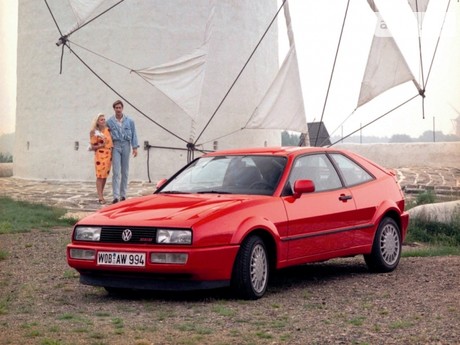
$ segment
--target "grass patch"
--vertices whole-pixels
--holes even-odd
[[[7,314],[8,310],[8,306],[9,300],[7,298],[3,297],[0,300],[0,315],[4,315]]]
[[[212,311],[216,313],[221,316],[228,317],[232,317],[235,315],[235,311],[230,308],[227,307],[222,305],[217,305],[212,307]]]
[[[449,221],[445,222],[440,222],[434,219],[431,214],[421,215],[410,220],[406,240],[407,243],[420,242],[428,245],[422,248],[412,249],[406,252],[404,256],[430,256],[453,255],[460,255],[460,209],[458,208],[452,215]],[[437,202],[435,196],[432,192],[426,192],[417,196],[416,204],[419,205]]]
[[[63,343],[59,340],[57,340],[45,338],[45,339],[41,341],[40,345],[62,345],[65,343]]]
[[[63,218],[66,212],[65,209],[47,206],[43,204],[39,204],[22,201],[17,201],[7,197],[0,197],[0,234],[11,233],[26,232],[32,229],[47,230],[54,227],[71,226],[75,224],[77,220],[73,218]]]
[[[8,257],[8,253],[6,251],[2,250],[0,250],[0,261],[4,260]]]
[[[416,218],[411,221],[409,226],[408,233],[406,240],[408,242],[421,242],[434,245],[445,246],[460,246],[460,214],[456,214],[449,223],[443,223],[435,221]]]
[[[425,247],[421,247],[419,248],[406,250],[402,252],[402,257],[423,257],[446,256],[460,256],[460,247],[444,246],[427,246]]]

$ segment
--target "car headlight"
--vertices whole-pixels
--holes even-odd
[[[191,230],[185,230],[157,229],[156,239],[156,243],[161,244],[192,244],[192,234]]]
[[[83,226],[77,226],[75,229],[74,235],[74,239],[76,240],[83,241],[100,241],[101,231],[101,227]]]

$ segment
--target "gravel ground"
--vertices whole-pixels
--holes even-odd
[[[0,344],[138,344],[325,344],[458,344],[460,339],[460,257],[403,258],[397,270],[388,274],[369,274],[361,257],[333,260],[324,263],[308,265],[282,271],[272,280],[265,297],[257,301],[234,300],[226,290],[179,294],[149,293],[126,296],[110,296],[103,289],[81,285],[78,280],[78,274],[66,265],[65,247],[69,240],[71,228],[45,232],[33,231],[28,233],[0,235],[0,252],[8,253],[6,260],[0,260]]]

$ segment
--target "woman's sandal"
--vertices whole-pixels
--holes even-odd
[[[98,202],[100,204],[106,204],[106,200],[103,199],[99,199]]]

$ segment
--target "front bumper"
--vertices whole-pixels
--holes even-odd
[[[92,244],[71,243],[67,247],[67,258],[68,264],[80,273],[80,280],[83,284],[106,287],[134,289],[169,290],[188,290],[207,289],[228,286],[231,278],[234,262],[239,249],[238,245],[203,248],[196,248],[181,246],[144,246],[140,247],[136,246],[129,247],[123,246],[96,246]],[[96,259],[92,260],[75,259],[70,257],[70,249],[96,250],[96,257],[98,252],[119,252],[146,253],[146,265],[141,267],[106,265],[98,265]],[[189,256],[186,264],[174,264],[154,263],[150,262],[150,253],[185,253]]]

